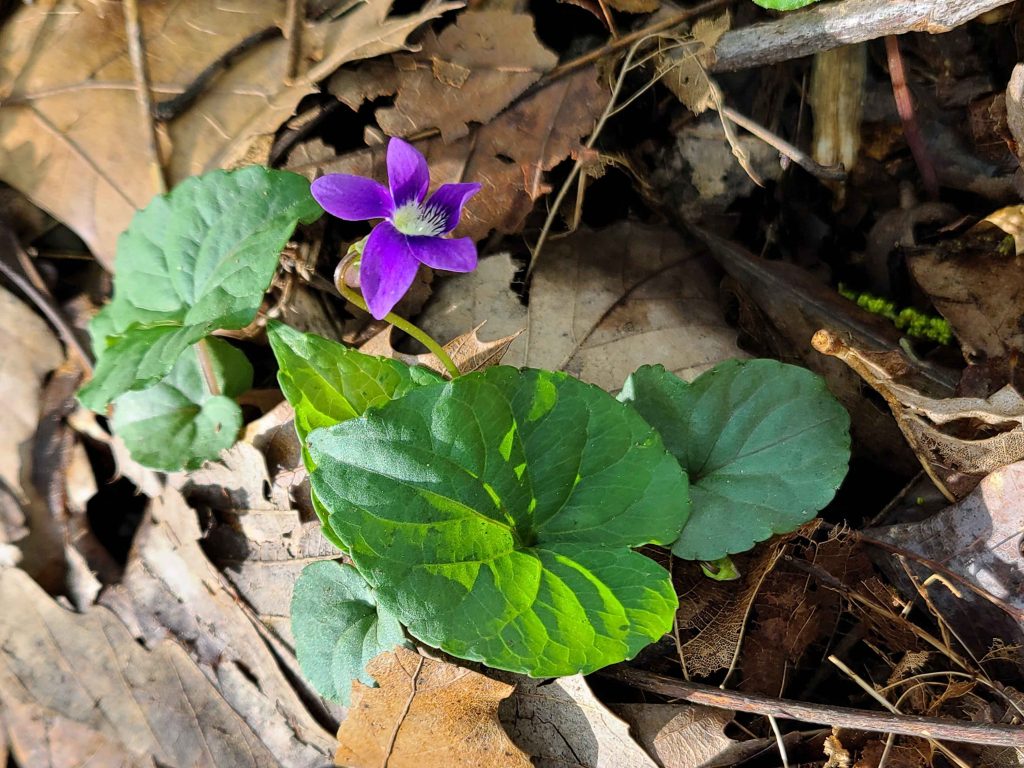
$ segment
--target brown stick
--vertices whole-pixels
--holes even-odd
[[[831,725],[858,730],[928,738],[957,742],[997,746],[1024,747],[1024,728],[909,715],[901,715],[820,704],[807,703],[724,690],[711,686],[693,683],[627,666],[620,665],[601,671],[597,674],[648,691],[698,704],[790,720]]]
[[[798,58],[850,44],[913,31],[935,33],[946,32],[990,11],[1011,4],[1015,0],[844,0],[823,4],[785,15],[779,19],[726,32],[714,48],[716,60],[709,68],[714,72],[734,71]]]

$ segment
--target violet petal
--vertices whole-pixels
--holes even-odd
[[[424,207],[428,209],[434,209],[442,212],[445,218],[445,228],[442,233],[446,234],[452,231],[458,225],[462,209],[468,199],[481,189],[482,184],[478,183],[453,183],[441,185],[430,197]]]
[[[360,270],[360,287],[372,316],[379,320],[383,319],[406,293],[416,277],[419,263],[412,253],[406,236],[397,231],[390,223],[385,221],[377,225],[369,235],[362,254]]]
[[[391,193],[396,208],[412,200],[419,202],[423,200],[429,185],[429,168],[423,155],[410,144],[399,138],[391,138],[387,150],[387,168]]]
[[[420,262],[432,268],[454,272],[469,272],[475,269],[477,265],[477,250],[473,240],[469,238],[450,239],[426,236],[409,236],[407,240],[413,256]]]
[[[314,198],[330,215],[346,220],[355,221],[389,217],[394,209],[390,194],[385,186],[373,180],[359,176],[344,174],[329,174],[314,180],[311,185],[311,192]]]

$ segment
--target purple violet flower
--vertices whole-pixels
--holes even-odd
[[[410,144],[398,138],[391,138],[387,150],[387,165],[389,188],[369,178],[345,174],[330,174],[314,180],[311,187],[312,195],[328,213],[348,221],[384,219],[373,228],[365,243],[360,265],[360,287],[373,318],[383,319],[411,286],[421,263],[431,268],[456,272],[470,272],[477,266],[477,252],[472,238],[445,238],[457,225],[465,202],[482,187],[479,183],[461,183],[443,184],[426,200],[430,173],[425,158]]]

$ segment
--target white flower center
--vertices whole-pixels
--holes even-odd
[[[415,201],[411,201],[396,209],[391,219],[393,226],[401,233],[414,236],[438,236],[444,232],[447,220],[445,212],[435,207],[424,207]]]

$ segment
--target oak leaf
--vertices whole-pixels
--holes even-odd
[[[423,657],[410,650],[400,648],[393,652],[382,654],[368,665],[368,671],[378,682],[378,688],[370,688],[358,682],[353,685],[353,699],[349,714],[338,732],[339,745],[334,764],[348,768],[376,768],[385,764],[392,768],[423,768],[427,766],[444,766],[448,768],[530,768],[531,761],[507,736],[498,719],[498,704],[512,693],[513,687],[456,665]]]
[[[354,110],[367,98],[397,94],[393,107],[380,108],[375,114],[380,127],[388,135],[406,136],[437,127],[446,143],[465,136],[470,122],[487,123],[557,63],[557,56],[542,45],[535,35],[532,15],[501,10],[491,11],[469,11],[460,15],[456,23],[437,34],[428,30],[419,53],[394,55],[395,66],[387,67],[374,62],[364,71],[341,71],[333,78],[329,88]]]

